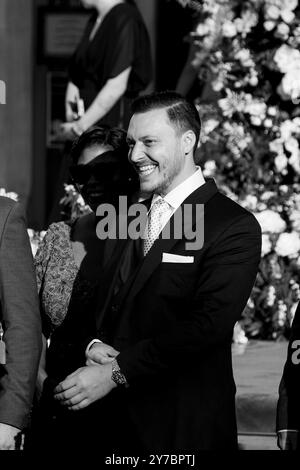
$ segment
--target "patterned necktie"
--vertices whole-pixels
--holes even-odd
[[[148,218],[148,225],[146,231],[147,236],[144,240],[144,255],[146,255],[157,238],[162,228],[162,217],[164,213],[170,210],[170,206],[164,199],[160,198],[153,204],[150,212]]]

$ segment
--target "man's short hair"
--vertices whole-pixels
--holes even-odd
[[[181,132],[185,132],[189,130],[193,131],[196,137],[196,142],[194,148],[194,152],[197,148],[201,129],[201,122],[199,114],[194,104],[190,102],[180,94],[174,91],[161,91],[142,96],[133,101],[132,106],[131,106],[133,114],[146,112],[157,109],[166,109],[167,114],[169,119]]]

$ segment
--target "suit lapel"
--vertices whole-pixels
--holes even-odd
[[[167,239],[160,238],[156,240],[141,264],[133,281],[127,285],[123,292],[122,299],[124,299],[127,295],[127,301],[130,302],[138,293],[143,287],[156,268],[158,267],[162,259],[162,253],[164,252],[168,253],[177,243],[183,239],[190,240],[196,223],[195,210],[193,215],[194,217],[188,218],[187,222],[184,227],[184,222],[182,219],[182,225],[181,229],[182,237],[179,239],[174,238],[174,222],[178,215],[178,211],[182,209],[182,204],[179,209],[175,212],[166,226],[165,233],[170,233],[170,237]],[[193,192],[183,203],[185,205],[189,204],[195,209],[195,204],[204,204],[216,194],[218,190],[214,180],[209,179],[205,184]]]
[[[97,327],[99,328],[100,325],[107,309],[110,304],[113,297],[116,284],[118,280],[119,274],[123,260],[124,251],[128,246],[129,242],[133,244],[134,240],[128,240],[128,238],[122,239],[114,237],[114,230],[113,228],[111,238],[106,238],[103,259],[103,267],[100,279],[100,285],[99,294],[97,302],[98,308],[95,309]],[[127,233],[128,226],[134,217],[128,217],[127,213],[120,213],[118,217],[117,223],[122,233]],[[142,202],[147,208],[149,210],[151,203],[151,198]]]

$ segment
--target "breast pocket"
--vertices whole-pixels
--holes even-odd
[[[165,262],[160,265],[158,272],[158,292],[164,296],[180,298],[185,298],[193,293],[198,277],[198,266],[194,263],[171,263]]]

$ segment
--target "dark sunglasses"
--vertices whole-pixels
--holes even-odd
[[[120,158],[123,158],[114,151],[107,151],[95,157],[92,161],[87,164],[82,164],[72,165],[69,170],[72,178],[74,182],[81,185],[83,184],[87,184],[91,177],[100,182],[105,181],[111,175],[115,172],[117,168],[120,164]]]
[[[124,183],[131,180],[134,171],[124,155],[120,156],[115,151],[109,151],[101,154],[93,159],[90,163],[86,164],[72,165],[69,170],[74,183],[80,185],[86,185],[92,177],[95,181],[109,185]]]

